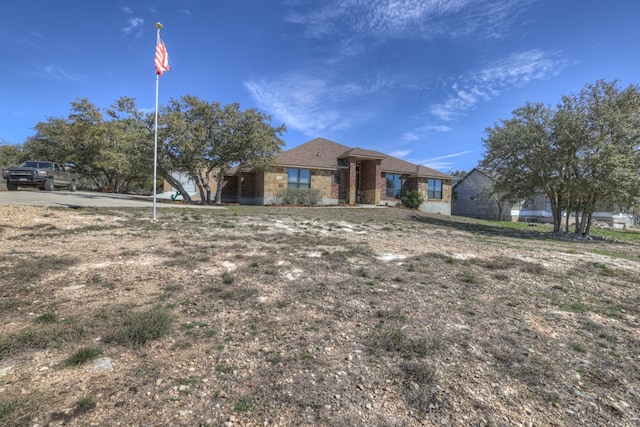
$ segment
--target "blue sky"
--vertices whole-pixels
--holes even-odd
[[[640,67],[640,2],[636,0],[353,0],[238,0],[221,2],[200,0],[54,1],[5,1],[0,19],[0,95],[0,142],[21,143],[34,133],[33,126],[49,117],[67,117],[72,101],[83,96],[104,109],[121,96],[135,97],[139,108],[153,112],[155,95],[155,22],[163,22],[162,36],[169,52],[171,71],[160,77],[159,103],[188,94],[223,103],[239,102],[242,108],[256,107],[273,116],[274,125],[287,124],[286,148],[292,148],[315,137],[324,137],[348,146],[373,149],[440,170],[471,170],[482,156],[484,131],[528,101],[555,105],[563,94],[573,93],[600,79],[620,81],[620,85],[637,84]]]

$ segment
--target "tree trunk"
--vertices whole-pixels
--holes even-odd
[[[587,221],[588,216],[587,212],[583,210],[581,214],[580,222],[580,226],[577,230],[576,234],[580,236],[584,235],[584,233]]]
[[[561,230],[561,224],[562,214],[561,201],[557,195],[553,194],[547,194],[550,202],[553,221],[553,232],[558,234]]]
[[[206,201],[206,194],[204,186],[202,181],[203,181],[201,177],[199,175],[196,180],[196,184],[198,188],[200,195],[201,204],[204,204]]]
[[[191,198],[188,192],[185,191],[184,188],[181,183],[170,174],[163,172],[161,172],[161,176],[174,188],[178,190],[181,194],[185,202],[191,204],[192,202]]]
[[[215,200],[215,204],[221,204],[222,190],[223,183],[225,170],[226,169],[222,168],[218,171],[217,178],[216,189]]]
[[[590,232],[591,225],[593,216],[593,212],[589,212],[587,221],[584,233],[585,236],[589,236]]]

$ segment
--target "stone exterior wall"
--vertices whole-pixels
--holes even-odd
[[[462,216],[475,218],[497,220],[501,218],[504,221],[512,221],[511,206],[505,203],[502,209],[502,215],[500,215],[498,204],[489,194],[495,182],[489,177],[482,173],[472,171],[469,175],[459,182],[455,189],[456,194],[452,201],[452,214]]]
[[[280,167],[273,167],[263,173],[264,181],[263,179],[264,185],[263,186],[264,190],[263,201],[264,204],[274,204],[277,200],[278,195],[287,189],[288,180],[286,168]]]
[[[258,178],[254,184],[256,189],[264,188],[264,193],[261,197],[264,204],[273,204],[277,202],[278,196],[288,188],[288,180],[287,169],[283,167],[274,167],[258,176],[262,174],[264,185],[260,185]],[[311,169],[311,181],[310,188],[320,190],[322,199],[320,204],[339,204],[339,199],[335,196],[340,190],[340,185],[334,184],[334,171],[330,170],[325,170]]]
[[[442,199],[428,199],[428,178],[419,178],[417,183],[420,196],[425,200],[420,207],[420,210],[427,212],[447,215],[451,215],[452,184],[451,180],[442,180]]]
[[[334,180],[333,171],[329,170],[311,170],[311,189],[320,189],[322,196],[322,204],[337,204],[337,201],[332,201],[332,195],[334,186],[333,181]]]

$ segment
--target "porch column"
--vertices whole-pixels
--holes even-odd
[[[350,205],[356,205],[356,195],[357,191],[356,184],[357,186],[356,169],[356,163],[355,158],[351,157],[350,156],[349,160],[349,167],[348,172],[349,170],[348,194],[348,198],[347,203]]]
[[[375,206],[380,205],[381,197],[381,188],[385,188],[381,186],[381,164],[382,160],[376,160],[375,165],[375,186],[374,198],[375,198],[374,202]]]

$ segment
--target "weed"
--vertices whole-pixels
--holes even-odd
[[[361,267],[358,271],[358,276],[362,278],[367,278],[369,277],[369,273],[368,272],[365,268]]]
[[[58,320],[58,316],[54,313],[52,312],[46,312],[36,317],[35,322],[38,323],[54,323]]]
[[[91,397],[85,397],[81,399],[76,403],[76,410],[74,411],[76,415],[80,415],[79,414],[88,412],[96,407],[96,404]]]
[[[587,349],[581,344],[576,342],[572,342],[570,345],[572,349],[578,352],[582,353],[586,353],[587,351]]]
[[[478,284],[482,281],[480,279],[474,272],[470,271],[465,271],[458,275],[458,279],[462,282],[470,284]]]
[[[64,365],[65,366],[73,367],[81,365],[103,354],[104,352],[101,348],[97,347],[83,347],[75,352],[65,360]]]
[[[0,421],[4,418],[11,414],[13,412],[14,412],[17,407],[17,403],[10,401],[1,401],[0,399]]]
[[[558,304],[559,308],[563,310],[572,312],[577,313],[584,313],[589,311],[590,307],[586,304],[582,302],[578,301],[576,301],[569,304],[564,303]]]
[[[396,307],[392,309],[387,309],[385,310],[381,309],[376,311],[376,316],[379,318],[391,321],[406,322],[406,317],[399,308]]]
[[[48,329],[44,328],[40,329],[26,328],[17,332],[8,335],[0,339],[0,361],[4,356],[27,349],[46,349],[56,342],[60,341],[65,332],[61,329]]]
[[[247,412],[251,411],[253,406],[251,402],[246,398],[242,397],[240,400],[234,407],[234,412],[240,413]]]
[[[435,369],[425,363],[416,360],[406,363],[401,366],[406,380],[406,386],[405,397],[407,404],[423,413],[427,413],[442,409],[441,405],[438,401],[434,390],[435,380]]]
[[[224,374],[229,373],[233,371],[233,367],[223,362],[215,365],[215,369],[216,371]]]
[[[186,386],[195,385],[197,382],[197,378],[193,376],[190,376],[185,378],[181,378],[177,381],[179,381],[180,385],[188,385]]]
[[[105,337],[105,342],[116,342],[123,345],[128,345],[138,347],[145,345],[149,341],[160,338],[165,335],[170,331],[172,323],[172,317],[167,310],[159,306],[156,306],[144,312],[132,312],[125,315],[122,322],[113,333],[109,334]]]
[[[49,274],[52,272],[61,271],[78,263],[78,259],[64,255],[63,256],[51,255],[39,256],[41,257],[35,256],[19,260],[10,271],[13,275],[13,277],[19,279],[21,283],[28,283],[38,279],[42,276]]]
[[[228,285],[233,284],[234,280],[235,280],[233,274],[232,275],[229,271],[225,271],[222,276],[222,279],[223,283]]]
[[[414,360],[403,363],[401,367],[408,381],[413,382],[423,387],[426,386],[431,386],[435,381],[435,369],[424,362],[421,362]]]
[[[591,262],[593,263],[589,263],[592,268],[593,269],[598,271],[604,276],[606,276],[611,277],[616,275],[614,270],[610,267],[605,264],[598,262]]]
[[[421,356],[425,356],[431,353],[435,349],[440,347],[438,339],[430,343],[425,338],[413,339],[406,336],[403,330],[399,329],[391,329],[389,330],[383,330],[373,336],[370,342],[370,348],[373,353],[377,354],[382,350],[389,352],[401,353],[404,357]]]

